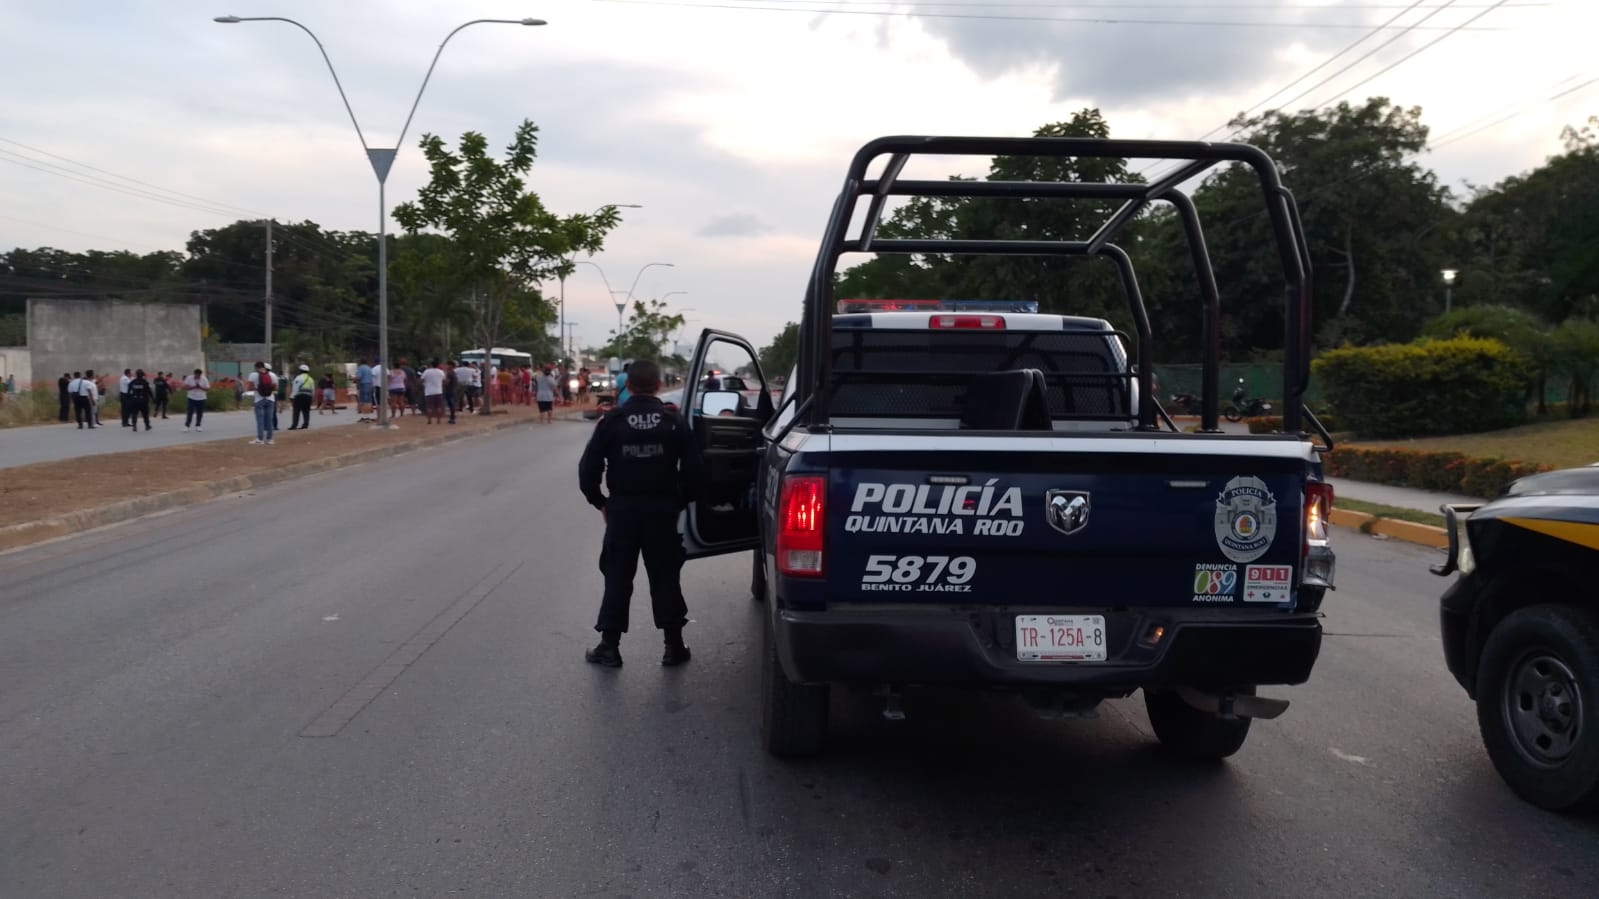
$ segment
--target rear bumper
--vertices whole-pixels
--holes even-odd
[[[1108,662],[1045,663],[1017,661],[1014,642],[1014,615],[1067,610],[1003,609],[963,607],[879,607],[843,609],[836,606],[823,611],[777,610],[774,629],[779,657],[789,678],[797,682],[1021,688],[1032,687],[1090,688],[1110,696],[1142,687],[1191,686],[1220,689],[1234,686],[1299,684],[1307,681],[1319,653],[1322,630],[1317,614],[1220,609],[1075,610],[1071,612],[1106,615]],[[1162,640],[1151,646],[1141,639],[1154,624],[1165,628]]]

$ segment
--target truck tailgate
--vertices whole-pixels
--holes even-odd
[[[1041,611],[1224,605],[1292,609],[1302,557],[1304,486],[1313,464],[1284,443],[1238,441],[1224,452],[1096,452],[1090,439],[1082,452],[955,451],[829,452],[826,527],[826,590],[829,603],[924,603],[1024,607]]]

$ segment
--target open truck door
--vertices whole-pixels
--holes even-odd
[[[691,501],[680,526],[687,559],[756,549],[759,545],[756,484],[764,451],[763,429],[773,415],[773,403],[753,345],[739,335],[707,328],[701,334],[685,379],[680,410],[688,419],[702,458],[703,477],[698,495]]]

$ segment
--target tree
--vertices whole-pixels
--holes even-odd
[[[1454,250],[1461,272],[1456,294],[1461,303],[1488,302],[1512,303],[1533,310],[1548,321],[1561,321],[1576,314],[1589,317],[1599,313],[1599,136],[1598,116],[1581,129],[1569,127],[1562,132],[1566,150],[1531,172],[1508,178],[1491,188],[1478,188],[1463,214]]]
[[[786,377],[797,361],[799,328],[796,322],[788,322],[770,344],[760,350],[759,361],[761,369],[769,378]]]
[[[1103,316],[1126,328],[1131,322],[1118,277],[1106,261],[1085,259],[891,254],[857,265],[836,276],[836,293],[841,298],[968,298],[1037,300],[1044,311]],[[913,198],[890,215],[878,230],[883,238],[1083,240],[1111,214],[1115,204],[1099,201],[1064,202],[982,198]],[[992,159],[988,180],[1088,181],[1135,182],[1139,180],[1121,159],[1002,157]],[[1098,109],[1083,109],[1066,121],[1041,126],[1034,137],[1106,138],[1110,127]],[[1136,225],[1122,236],[1122,243],[1132,243],[1138,230]]]
[[[533,285],[556,274],[563,260],[575,250],[598,252],[617,217],[559,217],[547,210],[536,193],[525,190],[524,176],[532,170],[536,157],[538,128],[529,120],[523,120],[507,148],[503,162],[489,156],[487,140],[478,132],[465,132],[454,152],[437,135],[424,134],[420,145],[430,168],[430,179],[414,200],[395,207],[394,218],[412,235],[432,227],[450,239],[441,261],[459,280],[456,303],[464,303],[470,312],[473,336],[485,349],[497,345],[511,327],[549,315],[548,303]],[[486,393],[481,414],[491,414]]]
[[[612,340],[597,352],[603,358],[615,357],[627,360],[644,358],[661,359],[663,355],[663,348],[669,341],[670,337],[684,326],[684,317],[680,314],[667,314],[668,305],[662,300],[652,300],[648,303],[635,299],[625,329],[619,334],[612,332]]]
[[[1422,327],[1421,336],[1437,339],[1465,336],[1500,340],[1520,357],[1529,376],[1528,397],[1536,399],[1539,413],[1546,413],[1546,386],[1551,369],[1552,337],[1549,326],[1530,313],[1515,307],[1491,304],[1459,308],[1431,319]]]
[[[1448,194],[1416,160],[1427,144],[1419,107],[1399,108],[1379,96],[1357,106],[1345,102],[1328,109],[1285,113],[1273,110],[1251,118],[1237,117],[1230,125],[1244,132],[1239,139],[1261,148],[1275,160],[1299,207],[1315,273],[1312,314],[1322,344],[1411,339],[1432,311],[1416,298],[1436,294],[1437,273],[1443,266],[1441,224],[1448,218]],[[1235,359],[1259,348],[1281,347],[1283,336],[1282,278],[1269,222],[1262,209],[1257,176],[1244,166],[1231,166],[1206,181],[1193,195],[1206,231],[1226,317],[1224,349]]]
[[[1568,413],[1572,418],[1587,415],[1591,409],[1591,394],[1595,380],[1599,375],[1599,323],[1584,319],[1568,319],[1553,332],[1550,343],[1553,351],[1552,367],[1568,378]]]

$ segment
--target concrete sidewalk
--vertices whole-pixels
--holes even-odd
[[[1327,478],[1335,492],[1335,508],[1337,498],[1346,498],[1364,502],[1441,515],[1439,506],[1443,504],[1483,504],[1485,500],[1478,498],[1363,482],[1339,478]]]

